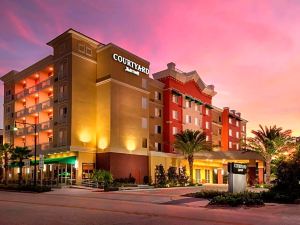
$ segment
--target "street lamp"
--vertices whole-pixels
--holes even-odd
[[[13,129],[15,131],[17,131],[18,130],[17,125],[18,124],[28,125],[34,128],[34,186],[36,186],[37,182],[36,176],[37,170],[36,166],[37,166],[36,160],[37,150],[37,125],[36,123],[34,124],[23,122],[19,122],[15,121],[15,125]]]

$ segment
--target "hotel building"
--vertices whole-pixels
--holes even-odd
[[[94,169],[105,169],[111,171],[115,178],[122,178],[131,175],[136,178],[137,183],[143,183],[144,178],[150,176],[153,180],[156,165],[163,164],[166,170],[171,166],[181,167],[188,165],[185,157],[173,148],[174,134],[185,129],[189,129],[205,131],[208,141],[212,142],[214,152],[196,154],[194,180],[203,183],[226,183],[227,163],[234,161],[248,163],[248,178],[253,182],[258,177],[258,182],[262,182],[263,172],[263,159],[254,153],[245,153],[241,151],[240,140],[246,137],[246,120],[242,118],[240,113],[228,108],[221,109],[213,106],[212,99],[216,94],[213,85],[206,85],[196,71],[184,72],[177,69],[174,63],[169,63],[165,70],[150,75],[148,61],[114,44],[103,44],[73,29],[70,29],[47,43],[53,50],[53,54],[20,71],[12,71],[1,77],[4,84],[4,141],[17,146],[27,146],[33,150],[35,134],[37,139],[38,154],[45,155],[45,165],[42,176],[46,179],[59,179],[59,175],[68,172],[78,183],[87,178]],[[24,168],[30,177],[33,169]],[[35,133],[33,124],[37,124],[37,133]],[[12,131],[16,124],[18,131]]]

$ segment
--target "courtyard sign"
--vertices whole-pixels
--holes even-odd
[[[125,71],[133,74],[139,76],[140,71],[141,72],[146,74],[149,75],[149,69],[145,67],[122,56],[115,53],[113,55],[113,59],[118,62],[123,64],[127,67],[125,67]]]

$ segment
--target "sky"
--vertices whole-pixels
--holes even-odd
[[[242,117],[248,120],[248,132],[254,129],[258,129],[258,125],[275,125],[288,129],[292,129],[294,135],[300,136],[300,1],[296,0],[226,0],[203,0],[191,1],[185,0],[157,1],[111,0],[107,1],[73,0],[58,1],[34,0],[19,1],[9,0],[0,0],[1,12],[0,17],[0,72],[1,76],[13,69],[18,70],[24,69],[43,57],[52,54],[52,50],[46,43],[69,28],[73,28],[103,43],[108,43],[112,42],[150,61],[150,74],[166,68],[166,64],[172,61],[176,63],[177,68],[184,71],[196,70],[205,83],[215,85],[215,89],[218,93],[213,100],[213,104],[221,108],[227,106],[242,113]],[[3,85],[1,85],[1,103],[3,103]]]

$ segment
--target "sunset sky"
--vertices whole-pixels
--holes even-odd
[[[214,84],[218,93],[213,100],[213,104],[219,107],[227,106],[241,112],[243,117],[249,121],[248,131],[258,128],[258,124],[269,125],[275,124],[294,131],[294,135],[300,136],[300,1],[296,0],[251,1],[245,0],[236,1],[232,0],[181,1],[124,1],[96,1],[92,0],[48,1],[41,0],[29,1],[0,0],[1,13],[0,17],[0,72],[1,76],[13,69],[20,71],[38,60],[52,53],[51,49],[46,43],[69,28],[73,28],[103,43],[112,42],[150,61],[150,73],[165,69],[168,62],[174,61],[178,68],[185,71],[197,70],[203,80],[208,84]],[[3,102],[3,86],[1,86],[1,106]],[[1,122],[3,114],[1,109]]]

